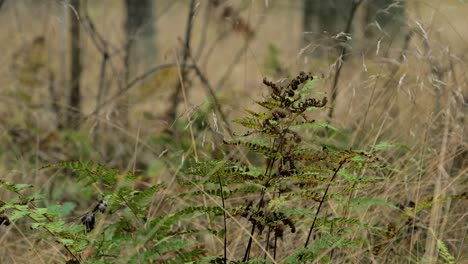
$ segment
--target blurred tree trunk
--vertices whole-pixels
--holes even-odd
[[[406,32],[406,25],[405,2],[404,0],[367,0],[367,3],[364,7],[364,24],[365,22],[364,36],[367,43],[373,43],[381,39],[383,44],[385,45],[385,49],[395,41],[395,39],[402,39],[402,37]]]
[[[148,66],[154,63],[157,49],[156,42],[156,33],[154,25],[154,16],[153,14],[154,0],[125,0],[126,6],[127,18],[125,28],[127,39],[127,59],[129,73],[127,74],[133,75],[139,66]]]
[[[126,39],[126,48],[125,65],[124,84],[126,85],[130,79],[137,75],[139,70],[143,70],[154,63],[156,59],[156,45],[153,10],[153,3],[156,0],[125,0],[126,8],[126,16],[127,16],[125,25]],[[128,106],[129,102],[128,97],[126,97],[120,101],[117,107],[121,119],[124,126],[129,126],[128,115]]]
[[[69,104],[68,104],[66,121],[67,123],[67,128],[74,129],[78,128],[79,126],[81,114],[81,99],[80,88],[81,64],[80,57],[81,53],[80,46],[80,35],[79,12],[80,5],[79,0],[70,0],[70,4],[72,8],[69,8],[70,28],[70,50],[71,54],[70,71],[70,85]]]
[[[337,43],[333,37],[339,33],[345,31],[347,22],[349,18],[350,12],[352,5],[352,0],[330,0],[326,1],[320,0],[304,0],[303,28],[305,33],[306,31],[304,40],[306,45],[310,43],[311,41],[316,43],[319,47],[318,51],[321,53],[325,50],[333,49],[337,47]]]
[[[303,0],[304,9],[303,20],[303,30],[305,33],[304,44],[307,45],[312,42],[319,47],[318,52],[332,48],[336,48],[338,44],[333,37],[339,33],[345,31],[349,17],[351,9],[355,0],[330,0],[326,1],[320,0]],[[389,43],[395,37],[402,35],[398,33],[403,32],[405,21],[405,5],[403,0],[363,0],[364,2],[362,6],[364,10],[364,34],[367,43],[375,40],[384,36]],[[380,32],[379,28],[383,29]]]

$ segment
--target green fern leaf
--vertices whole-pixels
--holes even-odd
[[[261,120],[255,117],[243,117],[245,118],[238,119],[234,119],[233,122],[236,123],[237,123],[247,128],[256,130],[260,130],[262,126],[261,124]]]
[[[439,250],[439,254],[444,261],[446,263],[451,264],[455,264],[455,257],[451,254],[450,253],[447,247],[443,241],[438,239],[437,240],[437,246]]]
[[[311,122],[305,122],[293,125],[289,128],[293,129],[306,128],[311,128],[313,129],[318,128],[326,128],[335,131],[339,130],[338,129],[327,122],[323,121],[313,121]]]

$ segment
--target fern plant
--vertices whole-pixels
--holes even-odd
[[[156,215],[150,212],[154,195],[164,186],[155,185],[142,190],[135,188],[137,177],[132,174],[121,175],[119,171],[89,162],[63,162],[56,167],[70,169],[78,180],[84,182],[83,188],[89,188],[98,189],[100,198],[90,210],[70,220],[65,220],[64,216],[71,212],[69,204],[44,207],[40,207],[43,197],[39,195],[25,195],[26,190],[33,186],[22,184],[16,184],[0,181],[0,187],[13,193],[17,196],[6,202],[0,200],[0,223],[6,225],[24,219],[23,223],[29,225],[32,229],[43,230],[42,239],[51,238],[62,245],[68,257],[67,263],[148,263],[157,262],[178,263],[194,259],[202,253],[202,247],[196,244],[194,240],[187,240],[184,236],[190,231],[173,229],[174,225],[191,212],[186,210],[166,215]]]
[[[324,249],[350,247],[362,242],[345,236],[351,225],[365,226],[358,221],[349,217],[352,193],[364,186],[383,179],[379,177],[366,177],[358,173],[365,169],[369,172],[380,168],[378,158],[372,153],[349,150],[335,150],[324,146],[318,132],[324,133],[334,128],[325,122],[310,119],[310,113],[317,109],[324,108],[328,102],[326,97],[320,100],[310,97],[315,79],[311,74],[301,73],[284,85],[264,79],[263,84],[269,88],[269,95],[256,103],[262,107],[263,111],[247,110],[248,116],[233,121],[248,129],[245,133],[225,142],[226,145],[245,148],[261,157],[260,162],[252,156],[251,160],[237,161],[231,157],[233,152],[227,153],[224,160],[208,160],[194,164],[186,173],[191,176],[179,179],[181,183],[198,189],[183,195],[220,197],[220,206],[224,210],[219,210],[215,216],[223,216],[224,232],[227,236],[229,232],[226,222],[228,217],[242,217],[247,219],[250,226],[250,231],[243,255],[234,260],[243,262],[269,259],[273,261],[278,259],[278,240],[289,234],[293,237],[299,226],[304,229],[302,222],[309,224],[307,235],[302,237],[303,249],[299,249],[287,258],[289,262],[308,262],[317,258]],[[326,202],[333,200],[339,201],[342,205],[342,216],[330,219],[321,214]],[[251,259],[254,238],[264,234],[264,245],[257,245],[259,249]],[[218,260],[227,262],[228,240],[225,236],[223,257],[219,256]],[[310,245],[312,235],[318,229],[322,234],[322,238]],[[239,198],[247,200],[244,204],[229,203]],[[330,226],[342,233],[339,237],[331,233]]]

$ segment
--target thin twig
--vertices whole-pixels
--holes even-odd
[[[110,68],[115,77],[120,75],[115,67],[112,62],[112,58],[116,55],[120,55],[123,51],[121,49],[116,47],[112,47],[111,43],[105,40],[105,39],[97,30],[95,25],[88,12],[88,0],[83,1],[84,6],[82,7],[83,12],[81,21],[85,30],[84,32],[88,34],[97,50],[103,55],[104,57],[106,53],[108,58],[107,62],[110,66]],[[121,82],[116,82],[120,90],[125,85]],[[105,96],[105,94],[102,95]]]
[[[96,28],[88,13],[88,0],[84,0],[83,3],[82,22],[95,47],[102,53],[108,52],[107,48],[109,45],[108,43],[96,29]]]

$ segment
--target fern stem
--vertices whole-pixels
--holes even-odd
[[[269,245],[270,245],[269,241],[270,241],[271,228],[269,225],[268,228],[266,240],[265,250],[264,257],[262,258],[266,259],[267,258],[267,254],[269,250]]]
[[[269,179],[266,182],[266,186],[271,178],[271,172],[272,174],[274,164],[276,160],[275,159],[276,153],[277,153],[281,150],[282,146],[281,142],[283,142],[284,135],[283,135],[278,139],[280,139],[279,141],[275,140],[273,142],[272,150],[273,148],[274,150],[276,142],[279,142],[279,144],[276,150],[277,151],[274,151],[275,155],[273,158],[269,158],[267,161],[267,165],[264,176]],[[253,241],[253,237],[255,230],[256,223],[255,219],[252,219],[252,227],[247,247],[244,255],[243,262],[247,262],[249,255],[251,246]],[[263,188],[261,194],[260,200],[258,204],[258,210],[263,205],[266,188]]]
[[[318,215],[327,195],[329,188],[334,180],[338,172],[347,160],[348,159],[345,159],[341,161],[339,165],[335,170],[333,175],[328,184],[322,197],[318,207],[312,224],[309,231],[304,248],[307,248],[313,230],[315,226]]]
[[[276,260],[277,246],[278,235],[277,237],[278,229],[278,228],[276,225],[274,232],[275,232],[274,243],[273,255],[273,259]]]
[[[249,256],[250,250],[252,243],[252,239],[255,231],[256,221],[254,220],[252,220],[252,228],[251,230],[249,239],[247,247],[243,258],[243,262],[246,262]]]
[[[273,255],[273,259],[276,260],[277,247],[278,233],[278,226],[275,226],[274,231],[274,244]],[[278,197],[282,196],[281,195],[281,191],[279,189],[278,191]]]
[[[218,178],[220,189],[222,203],[223,211],[224,232],[224,259],[223,259],[225,264],[227,263],[227,229],[226,216],[226,212],[224,195],[223,190],[222,181],[220,176],[218,176]]]
[[[134,209],[128,202],[126,198],[125,200],[125,196],[124,198],[120,193],[118,195],[121,200],[122,198],[122,200],[135,218],[140,225],[142,220],[138,217],[138,214]]]
[[[68,246],[62,243],[63,246],[67,252],[71,255],[74,260],[78,262],[78,264],[82,264],[80,260],[73,252]],[[43,229],[53,237],[56,237],[56,234],[46,227],[44,226],[42,226]],[[54,221],[50,218],[50,217],[45,214],[44,215],[44,216],[50,224],[51,223]],[[31,202],[30,201],[30,205],[33,207],[31,208],[37,208],[35,204]],[[28,216],[29,218],[37,222],[37,220],[29,215]],[[22,195],[18,192],[17,193],[18,195]]]

